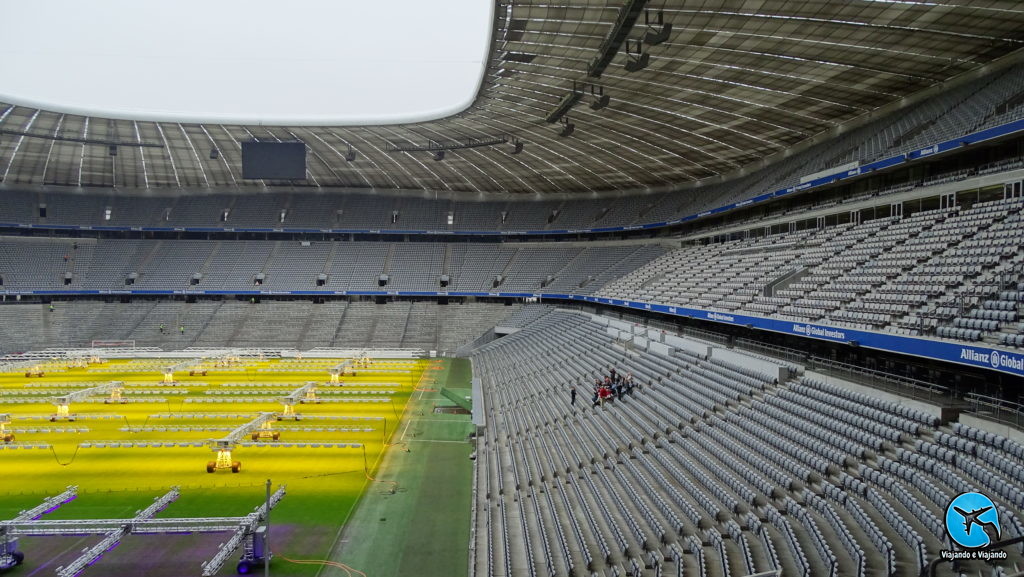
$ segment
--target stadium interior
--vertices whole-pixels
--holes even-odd
[[[487,63],[470,107],[446,118],[380,126],[242,125],[102,117],[16,102],[0,105],[0,575],[221,575],[254,572],[323,577],[362,575],[721,577],[1021,576],[1024,566],[1024,3],[850,0],[536,2],[496,0]],[[260,168],[242,145],[301,143],[302,178],[251,178]],[[71,485],[87,500],[109,500],[80,514],[120,520],[85,526],[69,504],[27,510]],[[158,560],[125,539],[144,541],[151,530],[191,535]],[[235,531],[200,518],[235,518],[236,537],[222,553],[190,533]],[[188,517],[156,526],[180,485]],[[261,509],[263,482],[271,474],[290,495]],[[977,493],[991,508],[962,514],[953,504]],[[983,545],[966,545],[964,534],[987,534]],[[247,456],[245,469],[230,459],[232,448]],[[139,511],[154,496],[162,508]]]

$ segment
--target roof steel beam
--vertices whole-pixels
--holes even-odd
[[[629,0],[621,7],[617,18],[609,34],[602,43],[598,55],[588,66],[588,77],[599,78],[617,53],[622,44],[628,37],[645,5],[647,0]]]

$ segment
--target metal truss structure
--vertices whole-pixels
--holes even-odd
[[[18,536],[67,536],[98,535],[104,537],[97,544],[84,550],[80,556],[57,570],[58,577],[75,577],[99,560],[129,534],[176,534],[233,532],[231,538],[221,545],[214,557],[201,565],[202,575],[208,577],[217,573],[224,564],[240,547],[244,551],[238,565],[250,568],[270,554],[266,547],[266,522],[270,512],[285,496],[286,489],[283,485],[251,513],[241,517],[158,518],[154,517],[176,500],[180,494],[176,486],[130,519],[41,520],[42,516],[77,498],[77,487],[72,486],[59,495],[45,499],[41,504],[7,521],[0,521],[0,571],[22,564],[25,556],[18,548]]]

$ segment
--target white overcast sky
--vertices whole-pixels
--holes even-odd
[[[105,117],[186,122],[340,125],[368,125],[408,122],[445,117],[467,108],[480,86],[488,54],[494,3],[488,0],[177,0],[0,0],[0,101],[51,110]]]

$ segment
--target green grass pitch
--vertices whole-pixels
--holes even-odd
[[[318,575],[323,569],[321,565],[290,564],[282,559],[327,559],[338,535],[362,495],[372,486],[387,487],[371,481],[390,443],[417,424],[403,419],[412,394],[420,395],[449,371],[448,360],[389,361],[381,358],[343,378],[344,387],[329,387],[327,368],[341,360],[297,360],[242,361],[242,366],[217,368],[204,376],[176,375],[176,386],[161,386],[162,374],[145,365],[167,361],[119,360],[27,378],[24,374],[0,374],[0,413],[11,413],[17,445],[47,443],[51,448],[3,448],[0,453],[0,519],[7,519],[74,484],[79,487],[79,498],[45,517],[49,519],[128,518],[174,486],[181,487],[181,497],[160,515],[164,517],[233,516],[247,514],[262,502],[267,478],[276,486],[287,485],[287,495],[271,514],[277,575]],[[243,424],[248,418],[186,418],[181,415],[214,413],[231,415],[283,410],[279,398],[309,381],[323,382],[318,394],[324,402],[295,405],[300,416],[347,416],[361,419],[339,420],[306,419],[275,422],[272,427],[282,435],[280,441],[261,441],[259,446],[239,446],[231,456],[242,463],[242,471],[207,473],[204,465],[215,457],[209,446],[106,448],[85,447],[99,443],[201,442],[226,435],[228,429]],[[226,536],[210,535],[202,537],[168,537],[160,541],[161,554],[153,553],[154,537],[130,537],[84,575],[134,574],[143,565],[147,575],[199,575],[199,566]],[[27,554],[23,569],[44,567],[38,574],[47,575],[98,538],[23,538],[21,547]],[[125,381],[124,397],[132,403],[73,402],[74,422],[47,420],[56,410],[49,397],[112,380]],[[359,443],[359,448],[305,448],[272,446],[305,441],[324,443]],[[165,556],[180,555],[172,566],[161,565]],[[97,420],[88,417],[114,414],[120,418]],[[454,437],[465,434],[465,416]],[[233,574],[233,561],[220,574]],[[382,402],[358,402],[369,399],[386,399]]]

